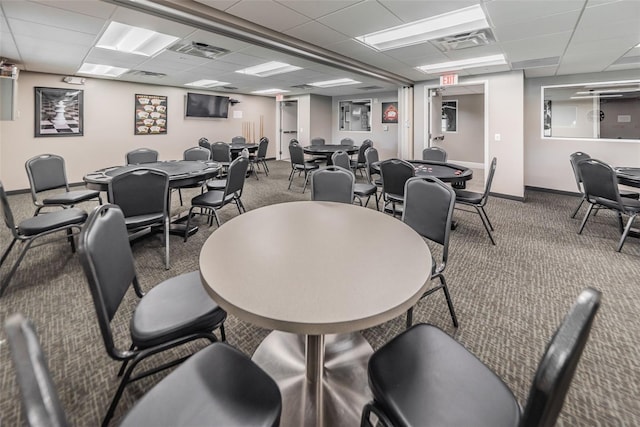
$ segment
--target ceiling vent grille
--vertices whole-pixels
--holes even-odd
[[[292,88],[306,90],[314,88],[315,87],[307,84],[302,84],[300,85],[294,85],[290,87]]]
[[[154,72],[150,71],[138,70],[131,70],[126,73],[126,74],[131,76],[150,77],[155,77],[160,78],[167,77],[165,73]]]
[[[229,86],[224,86],[220,87],[217,87],[217,89],[231,90],[235,90],[239,89],[237,87]]]
[[[519,70],[551,66],[555,66],[559,64],[560,59],[559,55],[554,57],[550,57],[519,61],[512,63],[512,70]]]
[[[211,59],[214,59],[230,53],[230,51],[226,49],[219,47],[214,46],[203,43],[193,41],[189,44],[177,43],[169,47],[168,50],[170,50],[179,53]]]
[[[384,88],[380,86],[377,86],[373,85],[375,86],[370,86],[360,87],[357,89],[366,91],[375,90],[379,90],[384,89]]]
[[[490,29],[485,29],[469,32],[462,33],[437,39],[431,40],[431,43],[443,52],[446,52],[474,47],[489,45],[495,42],[495,38]]]

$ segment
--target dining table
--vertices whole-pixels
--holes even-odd
[[[417,302],[429,284],[433,259],[424,240],[408,225],[380,212],[354,205],[331,202],[299,201],[266,206],[242,214],[225,223],[208,238],[201,249],[199,263],[202,282],[210,297],[230,314],[254,325],[271,331],[256,349],[252,359],[275,379],[283,395],[281,426],[358,426],[362,408],[371,398],[367,377],[367,361],[374,350],[359,331],[382,324],[402,315]]]
[[[324,157],[326,160],[326,165],[330,167],[333,163],[331,157],[335,152],[340,151],[344,151],[351,155],[356,154],[359,150],[359,146],[353,145],[329,144],[321,144],[317,145],[311,145],[303,147],[303,153],[319,157]]]

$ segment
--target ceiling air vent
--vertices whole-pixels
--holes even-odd
[[[378,86],[373,85],[375,86],[370,86],[360,87],[357,89],[362,90],[368,91],[371,90],[380,90],[385,88]]]
[[[550,57],[519,61],[512,63],[512,70],[518,70],[535,68],[559,65],[560,56],[556,56],[554,57]]]
[[[444,52],[446,52],[491,44],[495,42],[495,38],[489,28],[480,30],[462,33],[456,35],[448,36],[439,39],[431,40],[431,43],[435,45],[439,49]]]
[[[229,86],[224,86],[220,87],[217,87],[217,89],[231,90],[235,90],[239,89],[237,87]]]
[[[304,84],[300,84],[302,85],[294,85],[290,87],[292,88],[306,90],[314,88],[315,87],[310,85]]]
[[[226,49],[219,47],[214,46],[203,43],[193,41],[189,44],[177,43],[169,47],[168,50],[184,54],[212,59],[214,59],[227,54],[231,52]]]
[[[150,77],[156,77],[161,78],[166,77],[166,74],[157,72],[146,71],[142,70],[131,70],[126,73],[126,74],[131,76]]]

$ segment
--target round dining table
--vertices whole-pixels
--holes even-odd
[[[359,149],[359,146],[351,145],[327,144],[323,144],[321,145],[311,145],[303,147],[303,152],[310,155],[317,156],[323,156],[326,158],[327,166],[333,165],[331,157],[334,153],[338,151],[344,151],[351,155],[357,153]]]
[[[260,327],[273,330],[260,344],[252,359],[275,379],[280,387],[283,399],[282,426],[358,426],[362,407],[372,398],[367,381],[367,363],[373,349],[358,331],[375,326],[402,315],[415,304],[426,289],[431,276],[432,258],[426,242],[406,224],[380,212],[353,205],[329,202],[302,201],[270,205],[243,214],[225,223],[210,236],[202,247],[199,262],[203,285],[212,298],[230,314]]]

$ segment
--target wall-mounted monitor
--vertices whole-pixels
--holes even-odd
[[[195,93],[188,92],[186,96],[185,116],[188,117],[213,118],[228,118],[229,97]]]

